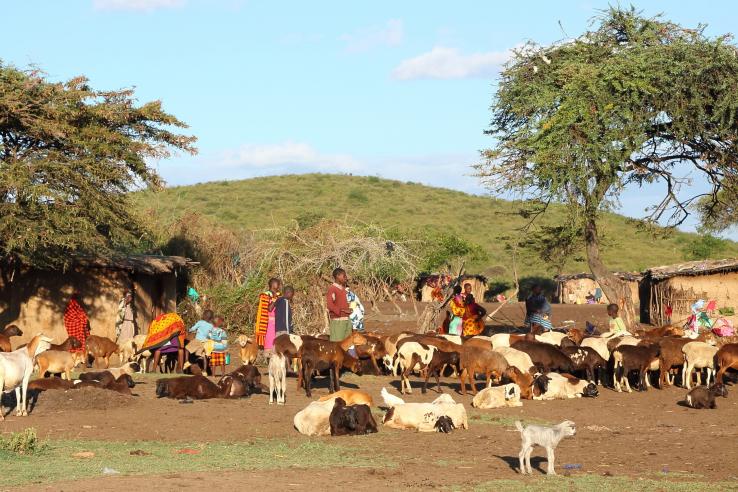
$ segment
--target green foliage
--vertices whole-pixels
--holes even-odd
[[[47,448],[47,444],[40,441],[34,428],[27,428],[20,432],[15,432],[4,435],[0,435],[0,450],[19,455],[33,455],[42,452]]]
[[[325,218],[324,214],[320,212],[310,211],[306,211],[299,214],[295,219],[298,225],[299,229],[307,229],[314,226],[318,223]]]
[[[163,111],[159,101],[136,105],[133,90],[103,91],[91,89],[86,78],[78,77],[63,83],[48,82],[38,71],[23,71],[0,63],[0,255],[15,257],[25,263],[40,266],[58,265],[68,262],[70,254],[98,255],[113,250],[123,250],[141,247],[145,229],[130,203],[128,192],[135,187],[158,188],[161,184],[159,176],[147,164],[147,160],[168,157],[172,148],[195,153],[194,138],[173,133],[167,127],[186,127],[184,123]]]
[[[716,257],[724,252],[728,249],[729,241],[720,238],[704,232],[699,235],[687,241],[682,251],[686,259],[693,260],[702,260]]]
[[[368,203],[369,199],[366,193],[362,190],[357,188],[358,189],[353,189],[349,191],[348,196],[349,201],[356,203]]]
[[[459,259],[464,259],[472,263],[484,261],[487,259],[487,254],[481,247],[459,236],[445,233],[438,233],[434,234],[429,234],[422,242],[420,249],[421,260],[419,266],[422,271],[429,272],[434,272],[449,266],[455,261]]]

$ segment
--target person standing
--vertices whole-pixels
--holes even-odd
[[[281,281],[276,278],[270,278],[267,290],[260,294],[257,309],[256,324],[254,333],[257,345],[267,350],[271,350],[275,336],[275,315],[274,311],[275,301],[280,297]]]
[[[463,336],[474,336],[479,335],[483,332],[485,327],[484,319],[487,314],[486,308],[476,303],[473,294],[469,293],[464,300],[465,304],[465,312],[463,316]]]
[[[347,298],[351,312],[349,318],[351,322],[353,330],[364,332],[364,321],[365,311],[363,305],[355,292],[347,288]]]
[[[131,339],[136,335],[136,325],[133,299],[133,294],[130,290],[125,293],[119,304],[116,322],[116,336],[118,342]]]
[[[453,296],[449,302],[449,307],[451,314],[448,329],[448,334],[453,335],[462,335],[462,326],[463,318],[466,312],[466,307],[462,295],[462,291],[460,286],[456,285],[453,290]]]
[[[543,288],[539,285],[533,285],[530,296],[526,300],[526,312],[525,325],[528,329],[532,329],[534,325],[539,325],[543,330],[548,331],[552,330],[553,326],[550,320],[551,310],[551,306],[543,294]]]
[[[67,332],[68,336],[77,338],[81,344],[80,348],[70,349],[70,352],[86,354],[86,340],[90,332],[89,321],[87,316],[79,301],[80,291],[74,290],[64,312],[64,325]]]
[[[334,281],[329,287],[326,294],[326,299],[329,321],[329,337],[330,341],[341,341],[347,338],[352,333],[352,325],[349,317],[352,311],[349,305],[347,293],[347,274],[342,268],[336,268],[333,272]]]
[[[294,289],[290,286],[286,286],[281,297],[278,298],[275,304],[275,337],[284,334],[289,334],[293,333],[292,312],[291,302],[294,295]]]

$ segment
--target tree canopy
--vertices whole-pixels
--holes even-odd
[[[33,70],[22,70],[0,63],[0,229],[0,256],[17,259],[26,264],[47,267],[67,263],[71,255],[102,254],[112,251],[126,251],[139,246],[145,235],[145,228],[129,203],[128,192],[135,188],[156,188],[162,185],[160,177],[146,164],[148,160],[168,157],[175,149],[195,153],[194,137],[173,132],[170,128],[186,128],[185,124],[163,110],[160,100],[137,106],[133,89],[102,91],[92,89],[83,76],[62,83],[48,81],[43,73]]]
[[[492,121],[487,133],[496,139],[493,149],[485,150],[477,171],[485,184],[496,192],[517,192],[545,203],[562,202],[570,205],[567,227],[573,227],[585,243],[590,267],[607,292],[617,283],[600,260],[597,224],[599,213],[618,204],[621,193],[627,188],[661,184],[663,193],[644,214],[645,222],[674,226],[683,223],[699,200],[707,217],[716,209],[721,197],[734,197],[738,184],[738,52],[729,35],[708,38],[702,25],[690,30],[659,17],[646,18],[633,9],[611,8],[594,21],[594,29],[577,38],[542,47],[531,42],[519,50],[502,73],[492,107]],[[695,179],[706,183],[701,193],[691,186]]]

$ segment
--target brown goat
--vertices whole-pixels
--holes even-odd
[[[29,382],[28,386],[28,390],[34,390],[41,391],[61,389],[64,390],[72,389],[74,385],[74,381],[53,377],[55,378],[41,378]]]
[[[372,335],[364,334],[364,338],[366,339],[366,343],[355,347],[357,354],[360,359],[365,358],[369,358],[376,375],[378,376],[382,374],[379,366],[377,360],[382,360],[387,353],[385,345],[384,337]]]
[[[22,330],[18,326],[14,324],[10,324],[3,329],[0,333],[0,352],[12,352],[12,347],[10,342],[10,338],[14,336],[22,336],[23,334]]]
[[[106,378],[106,381],[90,380],[80,382],[74,385],[74,389],[78,389],[87,387],[91,387],[113,391],[126,395],[132,395],[131,388],[135,387],[135,384],[132,378],[129,374],[123,374],[116,379],[111,381]]]
[[[715,355],[715,361],[719,368],[715,379],[716,383],[723,383],[723,376],[728,369],[738,369],[738,343],[730,343],[722,346]]]
[[[647,387],[646,382],[647,372],[654,362],[659,360],[660,354],[660,348],[658,344],[653,344],[642,346],[634,346],[626,345],[617,347],[613,352],[612,357],[614,361],[615,369],[615,387],[616,391],[621,391],[621,384],[624,383],[628,392],[632,391],[628,380],[628,375],[630,371],[637,370],[639,378],[638,384],[640,391],[646,391]]]
[[[109,360],[112,354],[118,354],[120,350],[119,346],[109,338],[94,335],[90,335],[87,339],[86,343],[87,353],[93,356],[95,365],[98,365],[98,361],[102,360],[104,363],[104,368],[108,368],[110,364]]]
[[[184,376],[157,380],[156,390],[156,394],[158,398],[168,397],[174,399],[205,399],[218,398],[223,396],[223,389],[211,381],[207,377],[200,375],[193,376]]]
[[[504,374],[505,377],[520,387],[520,397],[523,399],[532,399],[533,395],[533,388],[534,376],[529,373],[520,371],[517,367],[509,366],[507,370]]]
[[[426,368],[424,384],[422,390],[422,394],[427,392],[428,381],[430,376],[434,375],[436,380],[437,392],[441,394],[440,380],[441,372],[448,366],[452,366],[456,373],[460,373],[460,356],[461,346],[455,344],[458,348],[456,351],[448,352],[441,351],[440,349],[435,350],[429,363]]]
[[[353,345],[361,345],[366,343],[366,338],[358,332],[354,332],[345,339],[339,342],[333,342],[319,338],[303,337],[300,352],[302,363],[302,382],[305,386],[306,396],[311,398],[311,383],[313,370],[317,368],[319,363],[323,362],[328,365],[330,382],[330,392],[332,393],[340,390],[340,371],[346,361],[353,359],[355,363],[350,370],[360,372],[360,365],[357,359],[354,359],[347,354],[347,350]]]
[[[553,371],[567,372],[572,372],[574,368],[572,361],[560,348],[550,344],[534,341],[522,340],[511,344],[511,347],[524,352],[528,354],[534,364],[540,371],[545,373]]]
[[[69,336],[65,341],[60,344],[51,344],[49,350],[62,351],[69,351],[75,349],[81,348],[82,346],[81,342],[74,336]]]
[[[507,362],[503,356],[490,348],[485,349],[474,346],[462,346],[460,357],[460,372],[459,377],[461,394],[466,395],[466,385],[464,379],[468,378],[473,394],[477,394],[475,374],[480,373],[486,375],[487,386],[489,386],[492,378],[499,380],[509,367]]]
[[[658,340],[659,345],[661,350],[659,363],[660,369],[660,376],[659,385],[662,389],[674,383],[670,376],[672,370],[683,366],[684,362],[684,356],[682,349],[686,343],[694,341],[687,338],[681,338],[667,337]],[[676,372],[681,374],[681,371]]]

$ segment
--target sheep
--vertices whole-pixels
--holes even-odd
[[[536,341],[550,344],[556,346],[560,346],[564,338],[567,338],[567,334],[565,333],[554,331],[550,331],[535,336]]]
[[[727,370],[733,368],[733,369],[738,368],[738,343],[729,343],[722,346],[717,352],[715,356],[715,360],[719,368],[715,379],[717,383],[723,383],[723,376]]]
[[[132,337],[127,339],[118,341],[119,353],[119,357],[121,362],[127,362],[132,360],[137,350],[134,339]]]
[[[717,383],[709,387],[703,385],[695,387],[688,392],[685,399],[686,404],[691,407],[697,409],[715,409],[716,405],[715,400],[716,396],[727,397],[727,389],[722,383]]]
[[[546,400],[565,399],[585,397],[594,397],[598,396],[597,386],[590,382],[576,378],[568,374],[562,374],[551,372],[545,375],[548,381],[547,389],[539,395],[532,398],[535,400]]]
[[[120,347],[109,338],[95,335],[89,335],[86,341],[86,347],[87,353],[93,357],[95,365],[98,365],[101,359],[104,363],[104,368],[109,368],[109,360],[112,355],[120,353]]]
[[[534,335],[528,334],[522,335],[501,333],[503,334],[495,334],[488,338],[494,350],[500,347],[511,347],[513,343],[522,340],[527,340],[534,341],[535,339]],[[479,337],[473,337],[478,339]]]
[[[530,456],[535,445],[543,446],[547,452],[547,475],[556,475],[555,470],[555,456],[554,451],[560,441],[566,437],[571,437],[576,434],[575,423],[568,420],[554,426],[530,425],[524,427],[520,421],[515,422],[516,429],[520,432],[522,440],[521,450],[519,454],[519,464],[521,474],[532,474],[532,469],[530,461]]]
[[[10,338],[16,336],[22,336],[23,334],[22,330],[18,326],[14,324],[10,324],[3,329],[0,333],[0,352],[11,352],[12,350]]]
[[[334,399],[334,405],[329,416],[330,433],[332,436],[351,435],[360,435],[378,432],[376,423],[371,413],[370,407],[364,404],[348,406],[342,398],[338,397]]]
[[[321,436],[330,435],[330,427],[329,418],[334,405],[334,399],[323,401],[313,401],[306,407],[297,413],[293,419],[293,424],[296,430],[304,435],[311,436]]]
[[[475,374],[485,374],[486,378],[486,385],[490,387],[490,381],[494,378],[497,382],[509,367],[508,363],[502,355],[491,349],[483,349],[473,346],[462,347],[460,358],[460,368],[461,372],[459,376],[461,393],[466,395],[466,389],[465,378],[467,378],[471,387],[473,394],[477,393]]]
[[[282,405],[285,403],[286,381],[286,357],[280,354],[273,353],[269,360],[268,372],[269,378],[269,404],[272,404],[275,400],[278,405]]]
[[[684,384],[687,389],[691,389],[692,371],[695,369],[707,368],[707,380],[705,384],[709,385],[711,378],[715,373],[715,368],[714,364],[715,356],[718,352],[718,348],[707,343],[694,341],[686,344],[681,348],[684,355],[684,362],[682,377]],[[702,383],[702,376],[700,371],[699,376],[700,383]]]
[[[405,401],[401,398],[393,395],[389,393],[384,386],[381,391],[381,395],[386,407],[389,408],[396,405],[405,404]]]
[[[369,407],[373,406],[373,399],[366,391],[348,389],[346,390],[341,390],[326,396],[321,397],[318,401],[325,401],[338,398],[343,399],[347,405],[368,405]]]
[[[84,362],[84,354],[78,353],[63,352],[54,350],[47,350],[37,356],[36,360],[39,370],[39,374],[42,378],[47,372],[50,374],[61,374],[64,379],[71,380],[72,369]]]
[[[519,407],[523,405],[520,399],[520,387],[514,383],[510,383],[502,386],[485,388],[475,395],[472,402],[472,406],[476,408],[487,409],[506,407]]]
[[[556,371],[571,372],[574,368],[571,359],[563,353],[561,349],[555,346],[545,343],[534,341],[523,340],[513,343],[511,347],[524,352],[529,355],[533,363],[539,370],[546,371]]]
[[[385,415],[383,421],[383,425],[391,428],[402,429],[414,429],[423,432],[434,432],[436,423],[438,418],[445,415],[451,418],[456,428],[468,429],[468,420],[465,408],[462,403],[406,403],[404,404],[392,406]]]
[[[240,357],[242,364],[247,365],[251,365],[255,363],[257,359],[258,355],[258,345],[252,339],[245,335],[240,335],[237,339],[237,343],[239,347],[239,351]]]
[[[412,390],[408,375],[411,370],[418,365],[422,369],[430,364],[434,354],[438,349],[434,346],[425,345],[418,342],[408,342],[399,346],[396,354],[395,367],[401,364],[404,369],[401,375],[400,387],[401,393],[412,394]]]
[[[611,352],[608,348],[608,343],[609,339],[600,337],[588,337],[581,340],[580,347],[586,347],[591,348],[597,352],[604,360],[610,360]]]
[[[598,378],[602,384],[602,378],[594,377],[607,369],[608,361],[602,358],[597,351],[590,347],[567,346],[561,348],[562,352],[571,359],[573,366],[573,370],[578,371],[584,371],[587,380],[597,383]]]
[[[448,433],[452,432],[455,428],[453,421],[450,417],[444,415],[439,417],[434,425],[434,429],[441,433]]]
[[[528,373],[535,369],[535,367],[531,358],[527,353],[511,347],[499,347],[493,350],[503,356],[508,364],[517,368],[524,373]]]
[[[626,345],[617,347],[613,352],[614,367],[615,373],[615,387],[616,391],[621,392],[623,383],[629,393],[632,391],[627,377],[631,370],[637,370],[639,373],[639,388],[642,392],[647,390],[646,379],[648,370],[654,362],[658,362],[660,355],[660,347],[656,344],[645,346],[638,346]]]
[[[28,343],[27,347],[21,348],[11,352],[6,352],[0,353],[0,395],[5,392],[15,389],[17,406],[16,411],[16,416],[27,416],[27,390],[36,357],[50,346],[51,339],[39,334]],[[4,421],[4,414],[0,404],[0,421]]]
[[[208,399],[220,397],[222,394],[222,389],[206,377],[201,375],[185,376],[157,380],[156,389],[157,398],[161,398],[166,397],[174,399]]]

